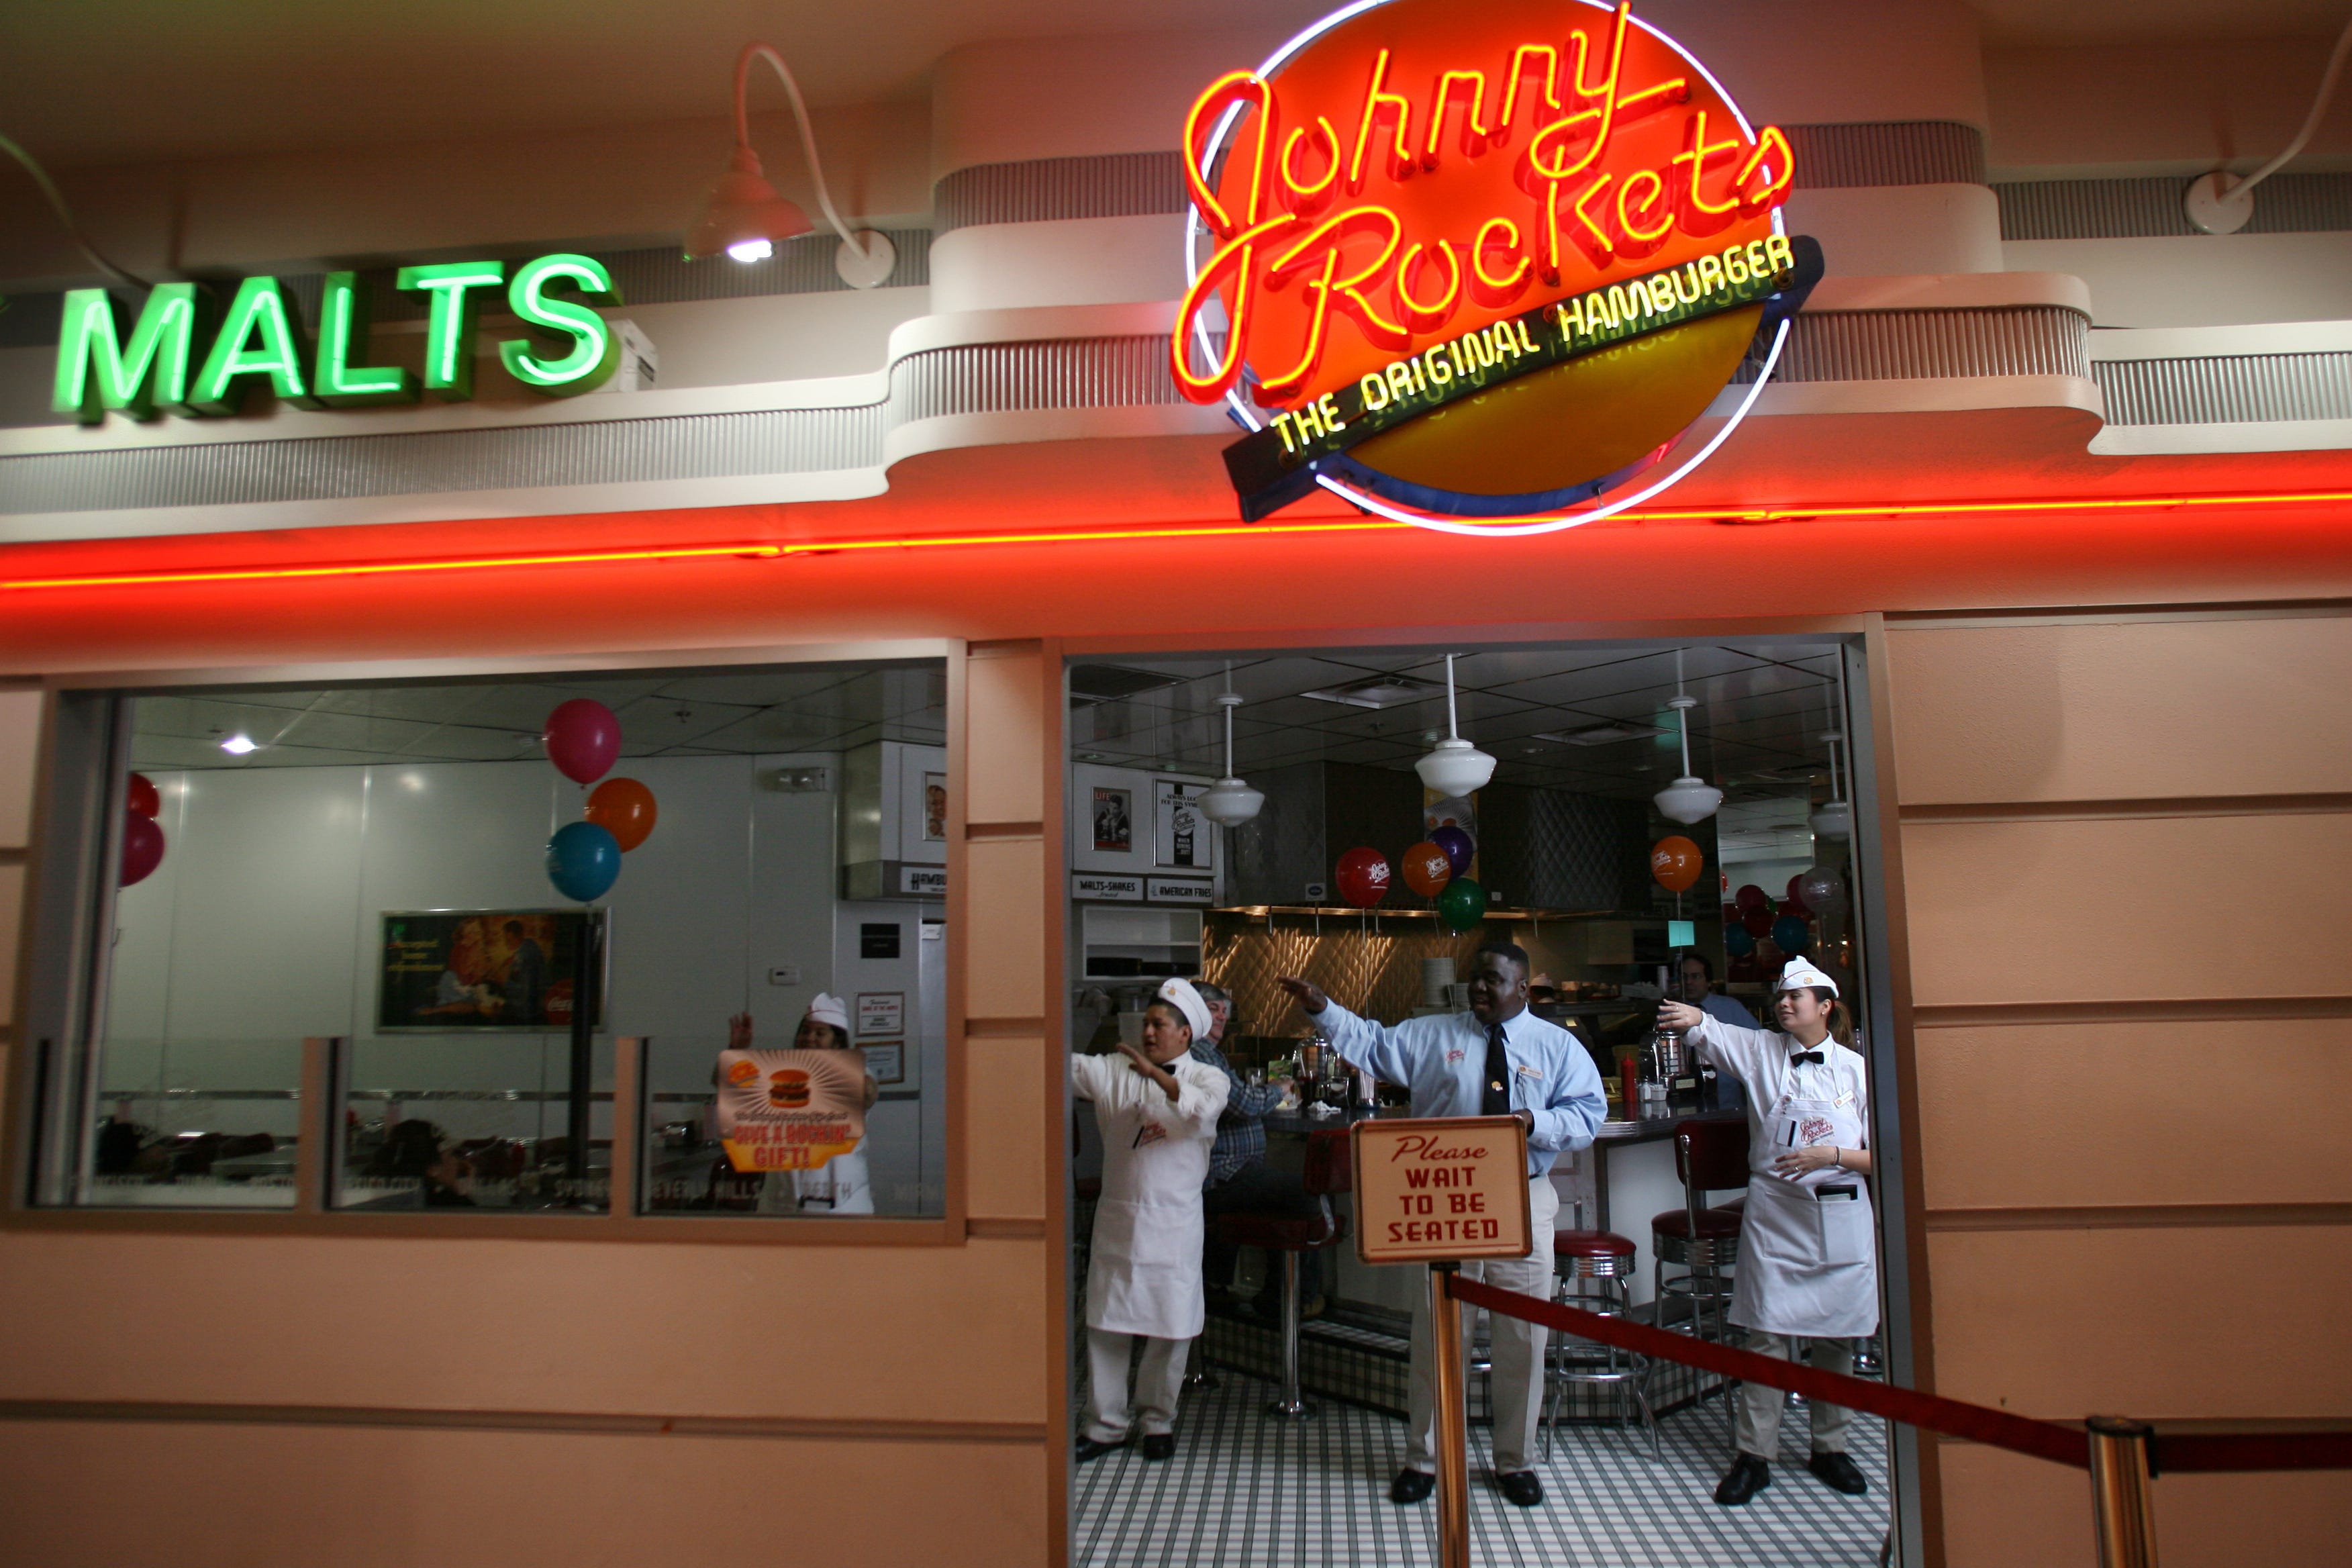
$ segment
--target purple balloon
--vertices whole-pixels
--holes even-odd
[[[585,785],[609,772],[620,753],[621,731],[616,716],[603,703],[585,698],[563,701],[549,714],[541,739],[552,764],[567,777]]]
[[[166,841],[164,832],[152,818],[133,815],[127,818],[123,844],[120,885],[126,888],[141,882],[155,870],[165,856]]]
[[[1459,826],[1446,824],[1431,832],[1427,841],[1436,846],[1445,854],[1454,876],[1459,878],[1467,874],[1475,853],[1475,844],[1469,834]]]

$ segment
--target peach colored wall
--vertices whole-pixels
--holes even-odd
[[[1949,1395],[2057,1419],[2115,1412],[2151,1418],[2339,1416],[2352,1411],[2352,1355],[2336,1324],[2352,1270],[2352,1115],[2323,1090],[2352,1068],[2352,942],[2329,910],[2352,868],[2352,720],[2340,697],[2352,672],[2352,617],[2214,614],[2058,624],[1900,625],[1887,637],[1937,1388]],[[2257,1542],[2265,1564],[2336,1563],[2352,1518],[2352,1477],[2167,1477],[2157,1482],[2161,1552],[2168,1566],[2239,1563]],[[2081,1475],[1963,1444],[1939,1451],[1947,1559],[1952,1568],[2078,1565],[2091,1555],[2086,1486]]]
[[[833,1540],[843,1562],[1052,1563],[1065,1550],[1062,1314],[1048,1218],[1041,812],[1045,680],[1037,645],[973,660],[962,735],[992,774],[973,805],[1025,813],[1025,826],[972,817],[961,919],[950,921],[950,973],[974,979],[966,1011],[992,1033],[961,1043],[978,1155],[961,1194],[971,1235],[954,1245],[867,1247],[0,1230],[0,1402],[247,1407],[237,1423],[0,1419],[0,1560],[81,1568],[168,1546],[183,1568],[234,1568],[278,1560],[413,1566],[449,1556],[608,1563],[711,1554],[766,1559],[783,1540]],[[0,692],[0,856],[21,860],[20,798],[34,765],[24,702]],[[664,1436],[589,1430],[615,1417],[723,1418],[736,1430]],[[300,1406],[355,1425],[296,1425],[250,1406]],[[0,905],[14,921],[16,863],[0,858]],[[400,1412],[457,1413],[425,1430],[396,1425]],[[0,924],[0,973],[13,966],[14,933]],[[481,1430],[482,1419],[544,1430]]]

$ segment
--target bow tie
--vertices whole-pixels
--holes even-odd
[[[1821,1066],[1824,1060],[1823,1052],[1817,1050],[1792,1053],[1788,1059],[1792,1064],[1809,1063]]]

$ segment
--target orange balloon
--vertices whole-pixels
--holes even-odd
[[[624,852],[634,850],[652,833],[657,819],[657,806],[652,792],[641,783],[631,778],[617,776],[605,779],[590,794],[585,809],[586,819],[610,831]]]
[[[1650,853],[1650,866],[1654,880],[1670,891],[1680,892],[1686,890],[1696,883],[1704,868],[1704,857],[1698,846],[1689,838],[1676,835],[1663,838],[1654,845]]]
[[[1452,864],[1444,850],[1434,843],[1423,841],[1405,851],[1400,863],[1401,875],[1412,892],[1433,898],[1446,886],[1453,877]]]

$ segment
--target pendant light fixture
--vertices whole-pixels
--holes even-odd
[[[1223,710],[1224,732],[1224,774],[1195,798],[1195,804],[1207,818],[1222,826],[1234,826],[1251,821],[1258,815],[1264,804],[1265,795],[1236,777],[1234,761],[1233,722],[1234,710],[1244,700],[1231,689],[1231,663],[1225,666],[1225,689],[1215,699]]]
[[[1677,712],[1683,773],[1652,797],[1661,816],[1679,824],[1693,825],[1712,816],[1723,803],[1723,792],[1696,777],[1691,768],[1687,718],[1688,710],[1697,704],[1685,690],[1683,649],[1676,649],[1677,696],[1667,704]]]
[[[1478,750],[1459,736],[1454,676],[1454,654],[1446,655],[1446,673],[1449,737],[1415,763],[1416,771],[1425,786],[1448,798],[1465,797],[1486,785],[1496,767],[1496,759]]]
[[[1810,815],[1810,825],[1816,837],[1844,840],[1852,837],[1852,812],[1840,769],[1840,758],[1845,735],[1834,723],[1819,737],[1828,745],[1832,770],[1832,798]],[[1843,690],[1843,677],[1841,669],[1840,686]]]
[[[810,118],[796,81],[781,55],[770,45],[755,42],[745,46],[739,57],[734,78],[735,146],[728,171],[719,177],[684,240],[688,259],[705,258],[724,253],[739,262],[751,263],[772,258],[778,243],[813,232],[813,224],[798,205],[780,195],[767,179],[750,141],[746,103],[750,71],[755,58],[766,58],[784,84],[796,118],[820,208],[843,240],[835,255],[835,272],[850,286],[865,289],[883,283],[896,265],[895,247],[885,236],[871,230],[851,231],[832,203],[814,141]]]

